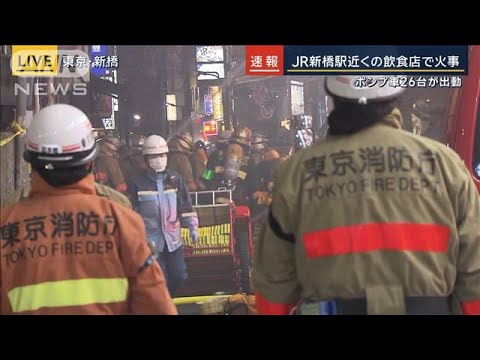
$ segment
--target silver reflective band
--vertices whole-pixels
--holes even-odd
[[[196,215],[196,213],[194,212],[190,212],[188,213],[184,213],[183,212],[182,217],[188,217]]]
[[[58,157],[42,156],[38,156],[39,161],[40,160],[55,161],[68,161],[74,158],[73,157],[73,156]]]
[[[160,193],[157,191],[139,191],[138,190],[137,195],[157,195]]]

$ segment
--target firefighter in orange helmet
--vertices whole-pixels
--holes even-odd
[[[229,130],[222,130],[218,135],[216,139],[215,148],[208,158],[207,164],[201,179],[198,180],[199,189],[204,190],[215,190],[222,186],[221,183],[223,179],[223,174],[225,162],[226,151],[228,147],[228,142],[232,135],[233,131]]]
[[[146,170],[148,166],[145,162],[142,152],[142,147],[146,139],[146,137],[142,135],[135,135],[130,138],[130,147],[124,145],[119,148],[119,164],[123,175],[126,182],[128,183],[129,179],[138,174]]]
[[[234,201],[237,205],[251,205],[253,200],[252,196],[256,182],[255,179],[254,162],[251,158],[251,144],[252,132],[247,126],[239,126],[234,131],[229,140],[229,143],[225,153],[225,160],[223,172],[223,186],[234,189],[232,194]]]
[[[131,210],[104,197],[96,196],[92,165],[97,150],[90,122],[83,112],[70,105],[58,104],[43,108],[35,115],[27,132],[24,157],[32,166],[32,188],[28,198],[1,211],[0,280],[0,308],[2,314],[178,314],[169,294],[163,274],[147,244],[144,224],[141,218]]]
[[[208,161],[208,156],[207,152],[206,145],[203,141],[199,140],[194,144],[195,152],[191,153],[190,160],[193,172],[195,182],[198,189],[199,183],[203,175],[207,165]]]
[[[192,136],[188,133],[185,133],[176,135],[168,141],[169,155],[167,169],[178,172],[183,177],[187,185],[189,191],[195,191],[197,187],[190,159],[190,157],[194,150],[194,145]]]
[[[258,165],[262,160],[263,162],[263,156],[265,153],[269,148],[268,139],[264,135],[256,133],[251,142],[251,157],[254,161],[255,165]]]
[[[98,140],[98,154],[94,162],[94,168],[95,180],[101,184],[108,186],[122,193],[126,194],[127,187],[118,159],[118,150],[120,143],[119,139],[116,137],[111,135],[107,135]]]

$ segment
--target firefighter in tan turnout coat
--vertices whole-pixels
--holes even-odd
[[[329,116],[329,135],[326,140],[298,153],[284,162],[276,176],[268,222],[263,236],[257,244],[254,271],[257,306],[260,314],[480,314],[480,203],[478,193],[465,165],[456,153],[439,142],[401,130],[401,116],[393,101],[402,92],[401,88],[382,87],[358,88],[354,85],[355,77],[331,76],[326,79],[326,89],[334,97],[335,109]]]

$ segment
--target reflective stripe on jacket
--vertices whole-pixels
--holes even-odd
[[[480,203],[478,193],[465,165],[454,151],[435,141],[400,130],[384,123],[378,123],[353,135],[332,137],[296,154],[284,162],[276,175],[269,218],[263,238],[256,244],[254,271],[255,287],[259,294],[258,304],[263,313],[285,313],[300,300],[311,302],[333,299],[367,298],[369,313],[395,313],[402,308],[406,297],[450,296],[453,313],[480,314]]]
[[[191,199],[184,180],[177,172],[168,169],[161,173],[156,174],[153,170],[149,169],[147,171],[131,179],[128,187],[134,208],[141,216],[144,221],[148,239],[155,244],[156,250],[159,252],[163,251],[165,242],[169,252],[173,252],[183,245],[181,234],[181,225],[193,229],[198,228],[198,220],[196,212],[192,208]]]
[[[146,236],[142,220],[135,212],[104,197],[96,196],[93,174],[89,175],[77,183],[57,188],[49,186],[35,171],[32,175],[32,187],[29,197],[1,211],[0,288],[1,314],[177,314],[176,310],[167,288],[164,276],[157,262],[148,260],[153,256],[145,240]]]

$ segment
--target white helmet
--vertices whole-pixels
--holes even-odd
[[[93,160],[96,154],[96,150],[95,141],[92,130],[92,126],[87,116],[80,110],[70,105],[64,104],[54,104],[41,109],[32,119],[26,135],[26,149],[24,153],[24,159],[35,167],[50,169],[80,166],[88,163]]]
[[[147,137],[143,145],[142,151],[143,155],[148,155],[161,154],[168,153],[168,146],[166,140],[162,137],[158,135],[152,135],[148,137]]]
[[[379,86],[384,82],[385,76],[365,76],[366,82],[360,86],[357,83],[361,81],[359,76],[336,75],[334,76],[326,76],[326,90],[332,95],[357,102],[361,104],[365,104],[372,101],[381,101],[390,99],[399,96],[405,89],[403,86],[391,87],[388,81],[383,87]]]

